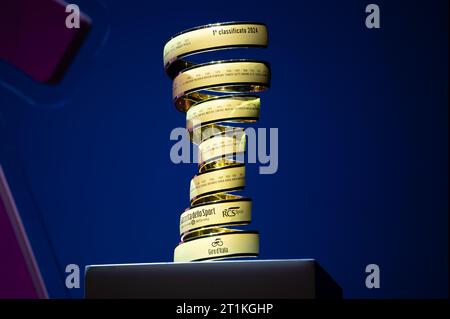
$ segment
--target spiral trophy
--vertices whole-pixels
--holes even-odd
[[[267,48],[268,37],[266,24],[251,22],[227,22],[207,25],[183,31],[170,39],[164,47],[164,65],[166,73],[173,81],[173,103],[179,111],[186,113],[186,126],[191,142],[197,145],[198,171],[190,181],[190,206],[181,214],[179,227],[181,239],[174,252],[174,262],[104,265],[88,266],[86,273],[86,297],[91,298],[173,298],[177,299],[254,298],[284,298],[288,299],[341,298],[342,290],[314,259],[282,259],[205,262],[200,261],[234,258],[255,257],[259,256],[259,232],[244,230],[235,227],[250,224],[252,215],[252,199],[234,193],[245,188],[245,172],[244,157],[246,146],[246,135],[241,123],[252,123],[259,119],[260,99],[257,94],[270,88],[270,65],[263,61],[242,59],[216,61],[197,64],[187,61],[184,57],[209,51],[237,48]],[[189,313],[189,306],[179,308],[180,313]],[[221,289],[208,289],[212,282]]]
[[[247,47],[266,48],[269,42],[266,24],[250,22],[228,22],[201,26],[181,32],[170,39],[164,47],[164,65],[166,73],[173,81],[172,97],[175,107],[180,111],[186,113],[186,127],[190,134],[192,142],[198,145],[198,173],[192,178],[190,186],[190,206],[180,215],[180,232],[181,240],[174,253],[174,261],[179,262],[246,257],[256,257],[259,253],[259,233],[255,231],[245,231],[227,227],[249,224],[251,220],[252,200],[232,193],[245,187],[245,166],[243,160],[246,143],[246,138],[244,130],[228,123],[256,122],[259,118],[260,98],[255,93],[262,92],[270,87],[270,67],[267,62],[247,59],[215,61],[198,64],[185,60],[186,56],[208,51]]]

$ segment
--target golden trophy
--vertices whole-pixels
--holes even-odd
[[[175,248],[174,261],[198,261],[216,259],[250,257],[259,256],[259,234],[255,231],[244,231],[227,227],[251,223],[252,200],[232,193],[245,187],[245,164],[237,159],[238,155],[245,152],[246,138],[244,130],[228,123],[253,122],[258,121],[260,109],[260,97],[254,94],[268,89],[270,85],[270,67],[268,62],[244,59],[216,61],[197,64],[185,60],[185,56],[216,50],[250,47],[265,48],[269,44],[266,24],[250,22],[227,22],[207,25],[187,30],[176,35],[168,41],[164,48],[164,65],[166,73],[173,81],[172,96],[174,104],[179,111],[186,113],[186,127],[189,132],[192,142],[198,145],[198,173],[192,178],[190,188],[190,207],[180,215],[180,229],[181,243]]]

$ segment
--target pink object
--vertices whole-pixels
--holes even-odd
[[[49,298],[35,258],[16,206],[9,188],[1,166],[0,167],[0,298]]]
[[[21,70],[37,81],[55,84],[62,80],[65,73],[90,29],[90,18],[80,13],[80,28],[67,28],[66,20],[72,11],[66,12],[67,4],[61,1],[53,0],[0,0],[0,57]]]

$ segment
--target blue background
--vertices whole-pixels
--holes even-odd
[[[381,30],[370,30],[365,27],[367,1],[146,1],[75,1],[93,20],[93,29],[62,84],[56,87],[37,84],[5,63],[0,63],[0,161],[9,180],[52,297],[82,297],[82,289],[67,290],[64,286],[64,266],[71,263],[80,264],[170,261],[178,238],[179,213],[188,205],[188,182],[196,170],[195,164],[174,165],[170,160],[169,151],[174,142],[169,140],[171,129],[184,125],[184,116],[171,105],[171,81],[165,76],[162,66],[162,47],[171,35],[187,28],[213,22],[236,20],[262,21],[268,24],[270,35],[269,49],[219,53],[215,56],[236,56],[269,60],[272,66],[272,88],[262,95],[261,119],[257,127],[279,127],[279,171],[274,175],[258,175],[258,165],[248,164],[247,194],[254,200],[254,219],[250,228],[261,232],[261,258],[316,258],[342,286],[347,298],[448,297],[448,1],[376,1],[381,10]],[[381,269],[381,289],[365,288],[365,265],[377,263]]]

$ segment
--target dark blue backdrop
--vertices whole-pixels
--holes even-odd
[[[70,263],[80,264],[170,261],[178,238],[178,214],[187,206],[189,181],[196,169],[195,165],[174,165],[169,158],[171,128],[184,125],[184,118],[171,104],[171,81],[165,76],[162,66],[162,47],[171,35],[186,28],[213,22],[235,20],[254,20],[268,23],[271,47],[265,52],[245,51],[246,57],[264,58],[272,63],[273,87],[263,96],[262,115],[258,127],[279,127],[279,171],[274,175],[259,175],[257,165],[249,165],[246,193],[254,199],[254,220],[251,228],[261,231],[261,258],[317,258],[342,286],[346,297],[448,297],[448,1],[373,1],[381,7],[381,30],[368,30],[364,25],[366,1],[105,1],[75,1],[93,20],[94,28],[63,83],[58,88],[39,85],[4,63],[0,63],[0,161],[9,179],[52,297],[82,296],[82,289],[68,291],[64,287],[64,266]],[[370,290],[365,287],[365,265],[375,263],[381,267],[381,288]]]

